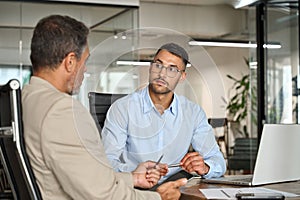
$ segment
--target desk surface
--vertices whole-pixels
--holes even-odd
[[[215,188],[236,187],[239,187],[237,186],[231,185],[217,184],[213,184],[201,183],[199,179],[193,179],[187,183],[187,185],[181,188],[181,195],[182,193],[180,200],[204,200],[206,199],[204,195],[198,189]],[[287,192],[298,194],[300,195],[300,181],[295,181],[293,182],[282,183],[276,184],[262,185],[261,187],[278,190],[282,191]],[[287,199],[294,200],[300,200],[300,197],[297,197],[293,198],[289,198]]]

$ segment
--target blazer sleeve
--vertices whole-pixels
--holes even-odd
[[[133,186],[131,173],[115,173],[111,167],[106,157],[99,133],[91,116],[87,110],[77,101],[70,98],[64,98],[53,104],[43,122],[41,133],[42,153],[44,157],[46,165],[55,175],[64,191],[73,199],[125,199],[131,200],[138,199],[160,199],[160,195],[155,192],[135,190]]]

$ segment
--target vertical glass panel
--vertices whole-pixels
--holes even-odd
[[[299,48],[298,12],[298,3],[279,3],[267,4],[267,28],[266,37],[268,43],[273,43],[280,44],[282,48],[275,49],[267,48],[267,52],[266,87],[267,88],[266,95],[267,95],[266,102],[267,107],[266,118],[266,123],[299,123],[298,96],[298,90],[299,86],[298,82],[299,74]]]
[[[122,8],[119,12],[112,17],[94,24],[91,26],[90,41],[89,40],[91,56],[87,65],[87,72],[79,94],[78,95],[79,100],[88,108],[88,92],[93,91],[108,93],[130,93],[136,85],[137,78],[134,71],[130,68],[117,67],[115,60],[115,55],[121,56],[125,53],[128,60],[134,60],[138,59],[133,52],[130,51],[136,43],[136,39],[133,37],[128,37],[126,31],[131,30],[136,28],[138,24],[137,12],[137,8]],[[127,51],[122,52],[122,44],[126,46]]]
[[[60,3],[42,2],[10,1],[0,1],[0,84],[6,83],[9,79],[16,78],[22,83],[22,85],[27,83],[31,74],[30,67],[31,63],[29,58],[30,56],[30,43],[33,30],[38,20],[49,15],[54,14],[68,15],[73,17],[78,20],[83,21],[91,30],[89,38],[89,43],[91,54],[95,48],[106,39],[126,30],[137,28],[138,22],[137,7],[129,7],[101,5]],[[84,82],[80,94],[76,97],[86,105],[87,92],[90,86],[88,82],[92,80],[88,80]],[[113,71],[115,72],[103,74],[103,78],[108,80],[109,77],[121,76],[122,72],[117,70]],[[103,86],[106,88],[109,86],[105,85]]]
[[[22,66],[25,64],[22,60],[23,53],[22,50],[23,46],[22,41],[22,29],[20,28],[22,24],[22,16],[21,3],[17,2],[0,2],[0,36],[1,34],[0,41],[0,84],[6,84],[9,80],[14,78],[19,80],[22,85],[27,82],[30,75],[30,68],[27,66]]]
[[[253,138],[253,137],[257,138],[257,55],[256,48],[250,48],[249,53],[249,58],[248,63],[250,70],[250,92],[249,90],[250,96],[250,114],[249,112],[250,117],[248,119],[248,123],[250,124],[249,137]],[[251,7],[248,11],[248,20],[249,40],[252,41],[256,41],[256,9],[252,8]]]

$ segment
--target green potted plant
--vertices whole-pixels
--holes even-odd
[[[248,119],[252,122],[249,124],[252,130],[257,123],[257,92],[256,81],[257,77],[256,73],[256,69],[252,70],[250,67],[250,63],[248,59],[244,58],[245,63],[249,68],[249,74],[243,75],[240,79],[236,78],[231,75],[226,76],[234,82],[230,90],[231,94],[234,93],[227,101],[223,99],[226,104],[226,108],[228,116],[227,117],[230,123],[232,131],[236,134],[240,134],[244,137],[250,137],[248,130],[249,130],[247,126]]]
[[[247,75],[243,75],[240,79],[238,79],[230,75],[227,75],[228,78],[234,81],[233,85],[231,89],[232,90],[234,90],[235,94],[230,98],[227,104],[226,109],[228,112],[228,117],[230,122],[236,126],[234,129],[246,137],[249,137],[249,134],[247,130],[247,125],[243,125],[241,129],[243,130],[240,130],[241,122],[242,121],[246,119],[248,115],[249,102],[251,97],[250,96],[250,91],[249,93],[250,85],[250,76],[248,73]]]

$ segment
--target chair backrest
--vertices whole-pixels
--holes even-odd
[[[229,155],[228,158],[228,164],[229,174],[231,170],[242,170],[249,171],[246,173],[252,173],[253,171],[256,160],[257,151],[257,147],[258,143],[257,138],[235,138],[235,143],[233,147],[233,154]]]
[[[240,155],[240,156],[248,159],[249,157],[254,158],[256,158],[257,150],[258,143],[257,138],[236,138],[235,140],[235,144],[233,148],[233,155]]]
[[[29,199],[34,200],[38,200],[42,199],[41,195],[32,170],[28,157],[26,153],[25,144],[23,134],[22,114],[21,97],[21,93],[20,84],[18,80],[13,79],[6,84],[0,86],[0,152],[1,162],[7,177],[14,199],[27,200]]]
[[[208,122],[213,128],[223,127],[227,127],[228,126],[228,122],[227,118],[210,118],[209,117]]]
[[[229,146],[228,144],[229,140],[228,129],[228,122],[227,118],[208,118],[208,123],[211,125],[215,132],[215,136],[218,144],[220,147],[221,151],[222,151],[225,158],[227,158],[229,150]]]
[[[94,119],[97,125],[100,132],[104,125],[104,122],[106,118],[106,114],[109,108],[113,102],[122,97],[128,95],[126,94],[115,94],[105,93],[89,92],[88,96],[89,100],[89,104],[90,112]]]

